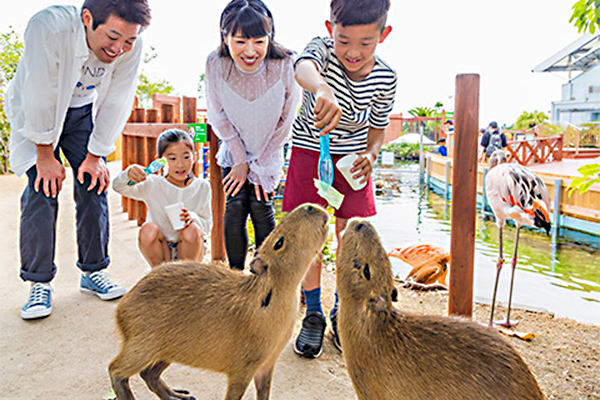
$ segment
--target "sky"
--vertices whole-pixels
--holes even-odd
[[[560,73],[533,73],[532,69],[577,39],[580,35],[569,21],[575,0],[506,0],[502,1],[476,0],[441,0],[409,1],[392,0],[388,23],[392,28],[391,35],[377,48],[377,54],[395,69],[398,75],[398,86],[394,112],[408,116],[408,110],[417,107],[432,107],[440,101],[448,111],[454,108],[455,83],[457,74],[480,74],[479,126],[486,127],[492,119],[502,125],[512,125],[523,111],[543,111],[550,117],[551,102],[560,100],[562,85],[568,81],[568,75]],[[219,17],[228,0],[149,0],[152,11],[152,23],[143,34],[145,48],[153,46],[159,57],[142,66],[142,72],[156,80],[166,80],[175,87],[176,95],[196,96],[199,77],[204,72],[206,56],[219,45]],[[324,22],[329,16],[329,0],[264,0],[274,15],[277,42],[299,53],[313,37],[327,35]],[[7,33],[11,27],[22,36],[29,18],[40,9],[55,4],[82,5],[83,0],[25,0],[12,10],[0,12],[0,33]]]

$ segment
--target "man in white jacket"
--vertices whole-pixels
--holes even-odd
[[[16,74],[7,91],[5,107],[12,129],[10,140],[10,165],[17,175],[28,174],[28,184],[22,195],[20,233],[21,279],[32,283],[27,302],[21,311],[22,319],[32,319],[50,316],[52,294],[50,284],[56,273],[54,258],[58,204],[57,197],[65,177],[65,169],[61,160],[61,151],[73,169],[76,206],[78,257],[77,265],[82,271],[80,291],[94,294],[104,300],[116,299],[125,293],[125,289],[111,282],[102,271],[109,265],[108,246],[109,220],[106,191],[111,178],[104,158],[114,150],[116,141],[130,113],[137,83],[137,75],[142,52],[140,33],[150,23],[150,10],[146,0],[85,0],[81,10],[73,6],[51,6],[37,13],[29,21],[24,38],[24,49]]]

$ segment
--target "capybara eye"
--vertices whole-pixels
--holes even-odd
[[[358,231],[359,231],[365,227],[365,224],[361,223],[360,223],[356,225],[355,230]]]
[[[364,268],[363,270],[363,274],[365,278],[365,279],[370,280],[371,276],[370,275],[370,270],[369,265],[370,264],[366,263]]]
[[[307,211],[309,214],[313,214],[316,210],[316,208],[310,205],[308,206],[307,207]]]
[[[274,246],[274,250],[278,250],[283,246],[284,242],[284,237],[281,237],[276,243]]]

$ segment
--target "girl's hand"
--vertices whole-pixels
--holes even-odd
[[[274,192],[268,193],[266,192],[262,186],[258,185],[254,185],[256,198],[260,201],[261,199],[261,192],[262,194],[265,202],[267,202],[274,196]]]
[[[248,163],[243,163],[237,165],[232,168],[228,175],[223,179],[224,191],[227,196],[235,196],[242,188],[246,181],[249,170]]]
[[[366,182],[372,174],[374,164],[376,160],[376,156],[368,152],[358,154],[358,158],[354,162],[354,166],[349,171],[354,174],[353,177],[358,178],[363,177],[360,181],[360,183]]]
[[[129,180],[135,184],[139,183],[145,180],[146,180],[147,176],[142,167],[136,164],[134,164],[128,171],[128,176]]]
[[[314,126],[318,129],[322,129],[320,133],[322,136],[328,133],[336,127],[340,120],[342,115],[342,111],[332,90],[329,86],[325,85],[324,87],[318,90],[315,95],[316,104],[313,111],[317,122]]]
[[[184,223],[184,228],[190,225],[193,221],[189,212],[188,209],[184,208],[183,207],[180,216],[181,221],[185,222]]]

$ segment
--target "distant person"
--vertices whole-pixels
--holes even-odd
[[[445,121],[444,128],[444,129],[446,133],[453,133],[454,131],[453,121],[449,119]]]
[[[440,138],[437,143],[439,146],[437,150],[438,154],[442,155],[442,156],[446,157],[447,155],[446,139],[444,138]]]
[[[334,164],[345,155],[353,153],[358,155],[351,170],[352,174],[367,186],[355,192],[336,168],[332,185],[345,196],[340,208],[335,210],[336,224],[335,230],[338,241],[350,217],[368,217],[376,214],[371,175],[384,139],[384,134],[394,102],[397,82],[396,72],[385,62],[375,54],[377,46],[385,40],[392,28],[386,24],[390,0],[332,0],[330,4],[330,18],[325,24],[330,37],[316,37],[311,40],[295,62],[296,79],[304,90],[304,96],[299,115],[294,122],[292,134],[292,149],[282,206],[284,212],[291,211],[297,206],[306,202],[317,203],[326,206],[327,202],[319,196],[313,182],[318,176],[318,165],[321,135],[329,134],[331,155]],[[301,330],[293,348],[299,355],[310,358],[318,357],[322,351],[322,343],[327,323],[321,304],[321,280],[322,264],[320,258],[315,258],[306,275],[303,286],[307,307]],[[330,314],[335,347],[341,349],[337,328],[337,316],[338,304],[336,300]]]
[[[195,150],[191,136],[187,132],[177,129],[171,129],[162,133],[157,140],[157,158],[166,157],[168,170],[166,176],[152,175],[147,176],[142,166],[135,164],[131,165],[117,176],[113,182],[113,189],[123,196],[142,201],[148,206],[148,219],[140,228],[138,239],[140,251],[152,268],[172,260],[184,260],[201,261],[204,254],[204,237],[210,233],[212,225],[211,202],[211,190],[208,181],[193,177],[192,170],[195,159]],[[183,226],[179,231],[174,228],[167,215],[166,207],[176,203],[183,203],[180,216]]]
[[[6,92],[6,112],[12,127],[10,142],[10,162],[12,170],[18,175],[27,174],[28,182],[21,199],[20,242],[21,278],[31,284],[30,294],[21,312],[22,319],[42,318],[51,314],[51,282],[58,268],[54,263],[58,196],[66,176],[61,156],[61,151],[73,170],[77,225],[78,265],[81,272],[80,291],[97,295],[102,301],[121,297],[127,291],[110,281],[104,273],[110,262],[108,254],[109,217],[106,191],[111,181],[105,159],[115,148],[114,144],[130,115],[137,84],[138,68],[142,54],[142,45],[139,33],[150,23],[150,10],[146,0],[85,0],[81,9],[71,6],[51,6],[39,12],[30,19],[24,35],[24,48],[16,73]]]
[[[284,160],[284,146],[289,140],[290,132],[300,99],[300,90],[294,78],[292,52],[276,42],[274,37],[275,29],[272,14],[261,0],[233,0],[227,4],[221,15],[220,23],[221,45],[207,57],[206,64],[207,100],[208,120],[222,144],[216,157],[218,165],[222,167],[223,183],[226,199],[224,222],[225,244],[229,267],[244,270],[248,247],[247,217],[252,220],[257,249],[276,225],[273,204],[273,195],[280,181]]]
[[[488,128],[482,136],[480,144],[482,148],[482,152],[479,161],[483,161],[486,162],[494,151],[506,148],[507,146],[507,139],[504,133],[500,132],[498,127],[497,122],[493,121],[489,124]]]

